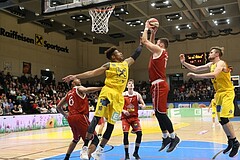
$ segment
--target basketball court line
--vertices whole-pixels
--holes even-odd
[[[222,154],[221,155],[221,151],[226,147],[226,145],[217,143],[210,142],[188,141],[182,141],[177,148],[173,152],[169,153],[165,152],[167,151],[158,152],[159,147],[160,149],[161,141],[148,141],[146,142],[142,142],[139,152],[140,157],[144,160],[151,160],[155,159],[168,160],[202,160],[208,160],[212,159],[212,158],[221,160],[224,159],[229,159],[228,155]],[[123,160],[124,158],[124,146],[122,145],[116,145],[113,150],[109,150],[109,146],[104,147],[109,151],[107,151],[103,154],[103,159],[108,160]],[[56,156],[38,159],[39,160],[59,160],[64,158],[65,154],[61,154],[57,156]],[[79,160],[80,152],[80,150],[76,150],[78,151],[73,152],[71,156],[71,160]],[[129,152],[132,158],[133,149],[134,147],[134,143],[129,144]],[[240,159],[240,156],[235,156],[237,157],[231,158],[231,160],[235,160]]]

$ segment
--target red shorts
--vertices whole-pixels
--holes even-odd
[[[87,116],[82,114],[75,114],[77,115],[72,115],[68,117],[68,121],[69,125],[71,128],[73,135],[74,142],[75,141],[79,141],[82,136],[83,141],[85,139],[86,133],[88,129],[88,127],[90,124],[89,120]]]
[[[129,132],[130,126],[131,126],[134,132],[141,131],[141,127],[139,118],[137,117],[130,117],[132,118],[122,119],[122,128],[123,132]]]
[[[160,113],[166,113],[167,111],[167,101],[169,89],[168,84],[166,81],[161,81],[163,82],[157,82],[159,83],[152,84],[151,89],[152,100],[154,109]]]

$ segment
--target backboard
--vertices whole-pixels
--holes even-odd
[[[72,11],[79,9],[86,9],[93,8],[101,6],[108,5],[119,2],[123,2],[125,0],[42,0],[42,13],[46,15],[47,14],[54,14],[57,12],[64,12],[74,10]]]

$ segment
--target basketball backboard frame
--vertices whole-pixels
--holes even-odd
[[[116,4],[116,3],[128,1],[129,0],[85,0],[83,1],[87,4],[85,6],[81,0],[73,0],[73,3],[69,3],[62,5],[60,5],[52,7],[51,4],[51,0],[42,0],[42,14],[45,15],[57,14],[61,13],[74,11],[77,10],[87,10],[91,8],[95,8],[108,5]]]

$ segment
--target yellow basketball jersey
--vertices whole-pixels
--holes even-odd
[[[128,63],[125,61],[121,62],[110,62],[110,66],[108,70],[106,70],[106,74],[105,85],[111,88],[113,88],[121,93],[125,90],[127,81],[128,79]]]
[[[215,78],[211,79],[212,82],[215,90],[216,92],[220,92],[231,91],[235,88],[234,87],[231,81],[231,78],[230,71],[227,72],[221,71],[219,75]],[[214,72],[215,69],[217,64],[215,63],[216,64],[212,64],[210,68],[211,72]]]

